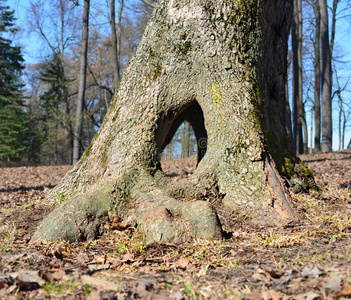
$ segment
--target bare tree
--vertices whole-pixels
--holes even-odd
[[[88,40],[89,34],[89,18],[90,0],[84,0],[82,27],[81,54],[80,52],[80,71],[78,97],[77,102],[76,115],[76,119],[74,132],[73,155],[73,164],[75,164],[79,161],[81,147],[82,115],[83,108],[84,104],[85,91],[86,83],[87,61]]]
[[[77,39],[76,33],[77,29],[77,19],[74,10],[74,6],[70,0],[53,0],[48,3],[42,0],[38,0],[30,2],[30,6],[27,11],[28,27],[28,31],[32,34],[36,34],[41,38],[45,45],[49,47],[50,51],[50,60],[59,55],[60,59],[60,67],[59,72],[61,77],[63,78],[67,77],[66,53],[69,48],[76,43]],[[68,153],[68,160],[64,162],[72,163],[73,143],[73,125],[71,116],[73,104],[69,96],[63,98],[62,108],[52,112],[56,117],[58,124],[54,126],[58,129],[61,125],[65,128],[68,144],[64,152],[67,156]],[[47,62],[47,57],[43,59]]]
[[[338,73],[334,62],[334,69],[335,87],[332,98],[336,97],[337,96],[338,101],[337,101],[339,109],[338,123],[339,149],[339,150],[343,150],[345,145],[345,135],[347,122],[350,120],[351,114],[350,108],[349,106],[343,97],[343,92],[345,92],[349,83],[351,79],[351,77],[350,77],[345,81],[343,85],[341,85],[340,78],[338,75]]]
[[[327,0],[319,0],[321,27],[320,31],[321,39],[321,65],[322,87],[322,141],[321,150],[324,152],[328,152],[332,151],[332,99],[331,95],[332,83],[332,78],[331,57],[329,38],[328,13]]]
[[[40,37],[51,50],[51,53],[57,52],[61,54],[61,58],[63,58],[67,49],[72,45],[76,43],[77,39],[76,30],[77,32],[77,19],[74,10],[74,4],[69,0],[53,0],[48,3],[42,0],[30,1],[30,5],[27,10],[28,28],[29,33],[35,33]]]
[[[314,122],[315,126],[314,145],[315,152],[317,153],[321,151],[321,120],[320,97],[321,80],[320,67],[320,15],[319,0],[311,0],[312,4],[314,13],[315,26],[313,46],[314,50],[314,59],[313,63],[314,75]]]
[[[155,4],[156,5],[154,2],[156,1],[145,0],[141,0],[148,5],[153,8],[155,8]]]
[[[291,27],[292,59],[292,63],[293,67],[292,70],[293,74],[292,91],[292,101],[293,123],[293,132],[294,142],[293,144],[294,152],[298,154],[299,152],[300,128],[300,122],[298,117],[298,113],[299,81],[298,58],[298,22],[298,4],[297,0],[293,0],[293,15]]]
[[[120,63],[121,49],[122,33],[121,35],[122,27],[122,15],[124,4],[124,0],[120,0],[120,4],[118,12],[117,32],[116,33],[115,11],[115,0],[110,0],[110,21],[112,46],[113,59],[114,71],[114,90],[117,90],[118,85],[120,81],[121,70]]]
[[[294,139],[291,118],[291,112],[289,100],[289,89],[288,80],[286,81],[285,92],[285,99],[286,97],[285,104],[285,120],[287,131],[287,132],[290,142],[291,145],[294,145]],[[288,55],[287,72],[287,79],[289,76],[292,63],[292,51],[289,51]]]
[[[292,44],[293,68],[293,121],[294,143],[294,148],[297,154],[307,153],[307,149],[308,137],[306,117],[304,106],[303,97],[303,82],[302,49],[302,43],[303,39],[302,30],[302,0],[294,0],[294,15],[291,28]]]
[[[297,20],[298,20],[297,32],[298,42],[297,48],[298,78],[298,111],[299,125],[300,123],[299,130],[299,139],[298,143],[299,147],[299,153],[307,153],[308,143],[308,134],[306,118],[305,107],[303,99],[303,64],[302,59],[303,61],[302,55],[303,33],[302,0],[298,0]],[[303,135],[302,133],[303,130]]]
[[[190,143],[190,124],[189,122],[185,122],[181,125],[180,130],[181,128],[181,158],[187,158],[189,157]]]

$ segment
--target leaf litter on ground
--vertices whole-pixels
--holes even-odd
[[[269,227],[252,226],[245,212],[229,211],[217,206],[219,216],[227,238],[221,241],[196,240],[190,243],[179,244],[165,243],[154,243],[146,244],[142,232],[124,220],[112,216],[110,224],[106,224],[106,234],[94,241],[79,243],[68,243],[64,242],[28,244],[30,238],[39,223],[49,212],[43,201],[45,196],[69,169],[70,166],[3,168],[0,177],[0,253],[1,257],[0,278],[0,298],[41,299],[240,299],[346,299],[351,297],[351,192],[350,188],[351,174],[351,150],[300,156],[314,173],[320,191],[300,194],[291,194],[292,203],[297,215],[295,222],[281,227]],[[166,172],[176,181],[192,172],[195,163],[188,161],[183,167],[181,161],[163,163]]]

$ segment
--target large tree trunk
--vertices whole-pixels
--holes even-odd
[[[281,176],[292,177],[296,171],[310,175],[303,164],[296,163],[286,132],[284,120],[287,41],[291,19],[292,2],[284,0],[276,1],[159,0],[140,45],[122,77],[121,85],[98,133],[78,163],[47,198],[48,202],[56,202],[55,194],[75,195],[50,214],[37,231],[31,240],[59,239],[78,240],[93,237],[101,232],[101,223],[114,215],[139,225],[149,241],[181,241],[193,238],[217,239],[221,237],[221,228],[214,209],[209,202],[201,200],[217,196],[228,209],[245,212],[253,222],[264,224],[283,224],[294,217]],[[175,131],[185,119],[193,126],[198,143],[198,164],[193,176],[179,181],[172,181],[163,174],[158,161],[158,155],[170,141]]]

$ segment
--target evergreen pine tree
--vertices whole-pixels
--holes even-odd
[[[65,76],[63,65],[60,52],[55,52],[51,60],[49,61],[41,74],[41,80],[48,85],[48,89],[41,96],[41,105],[45,113],[42,118],[43,124],[41,133],[41,137],[45,139],[42,142],[42,149],[43,155],[53,155],[55,163],[57,163],[57,155],[58,157],[57,149],[59,142],[59,133],[60,127],[65,130],[71,147],[73,142],[72,138],[73,134],[69,110],[70,112],[69,91],[69,83],[73,81]]]
[[[0,160],[9,161],[19,160],[21,155],[26,148],[26,141],[27,127],[26,114],[24,108],[24,99],[22,91],[23,86],[20,82],[20,78],[22,74],[24,60],[21,51],[20,47],[11,45],[12,41],[6,37],[11,33],[15,32],[14,21],[14,11],[10,11],[8,6],[2,5],[6,1],[0,0]]]

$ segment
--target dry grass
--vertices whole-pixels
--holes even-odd
[[[196,240],[178,245],[170,243],[146,243],[142,233],[137,227],[120,231],[107,226],[108,233],[97,240],[83,243],[67,243],[63,241],[29,245],[28,241],[36,226],[45,213],[41,200],[45,189],[37,188],[46,185],[35,176],[35,189],[20,188],[21,174],[14,174],[15,182],[7,180],[7,187],[3,187],[1,203],[0,249],[2,253],[0,277],[0,298],[41,299],[45,298],[56,299],[68,298],[75,299],[130,299],[158,297],[178,299],[246,299],[308,299],[307,293],[314,291],[316,299],[327,299],[336,294],[326,287],[332,275],[341,277],[340,289],[348,298],[347,289],[351,281],[351,193],[347,185],[351,178],[351,152],[307,156],[305,160],[311,166],[322,189],[304,194],[291,195],[293,207],[298,215],[294,224],[273,228],[252,226],[249,222],[249,217],[232,212],[220,212],[220,217],[229,238],[219,241]],[[23,283],[6,281],[14,271],[37,270],[47,282],[40,288],[25,289]],[[181,162],[169,163],[168,175],[187,176],[191,163],[181,166]],[[41,169],[28,170],[25,182],[31,182],[28,174],[39,174]],[[167,170],[167,163],[161,167]]]

